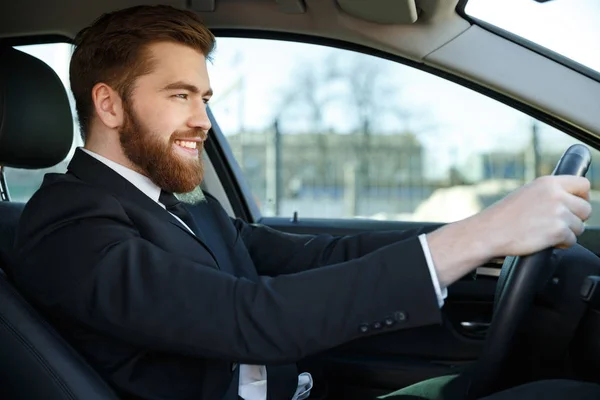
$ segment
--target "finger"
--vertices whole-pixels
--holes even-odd
[[[568,229],[567,228],[567,232],[566,232],[562,241],[553,247],[563,249],[568,248],[572,246],[577,243],[577,236],[572,230]]]
[[[564,243],[554,246],[555,248],[560,249],[567,249],[571,247],[576,243],[574,242],[572,243]]]
[[[576,196],[580,197],[584,199],[589,200],[589,194],[591,186],[590,182],[587,178],[570,175],[558,175],[554,177],[555,181],[565,190],[570,193]]]
[[[582,221],[588,220],[590,216],[592,211],[592,207],[589,201],[575,195],[566,194],[564,203],[567,208],[576,216]]]
[[[576,215],[572,213],[568,213],[566,217],[566,223],[570,232],[577,236],[581,235],[584,232],[585,228],[584,222]],[[567,232],[567,236],[571,236],[568,234]]]
[[[577,237],[584,232],[585,228],[583,221],[578,217],[565,208],[561,216],[559,221],[556,222],[560,224],[561,228],[556,231],[555,242],[554,248],[567,248],[573,245],[577,242]]]

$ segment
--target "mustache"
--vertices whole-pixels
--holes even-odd
[[[171,141],[192,138],[196,138],[200,137],[204,140],[206,139],[207,133],[202,130],[202,129],[197,128],[193,128],[185,131],[178,131],[174,132],[171,136]]]

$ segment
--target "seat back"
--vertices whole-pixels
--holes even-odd
[[[3,272],[0,276],[0,399],[85,400],[113,400],[118,398],[108,385],[98,375],[19,293]],[[32,169],[52,166],[63,160],[71,147],[73,135],[73,120],[66,92],[62,83],[53,70],[40,60],[12,48],[0,48],[0,136],[0,165]],[[12,264],[13,242],[23,204],[0,201],[0,267],[5,269]]]
[[[24,203],[0,202],[0,268],[7,274],[11,274],[10,266],[13,265],[13,253],[14,241],[19,218],[24,207]]]

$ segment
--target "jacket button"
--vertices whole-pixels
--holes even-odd
[[[394,313],[394,317],[396,321],[401,322],[405,322],[408,318],[407,313],[403,311],[398,311]]]
[[[372,327],[377,330],[382,328],[382,323],[378,321],[372,324]]]
[[[369,330],[369,326],[366,324],[362,324],[360,325],[359,326],[359,332],[365,334],[363,333],[367,333]]]
[[[390,317],[386,317],[384,321],[384,323],[386,327],[390,327],[394,325],[395,321],[395,320]]]

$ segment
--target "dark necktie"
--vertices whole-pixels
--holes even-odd
[[[159,198],[159,202],[165,205],[167,211],[171,213],[176,216],[183,222],[197,235],[199,231],[198,228],[194,221],[192,216],[182,203],[171,193],[163,190],[162,189]]]

